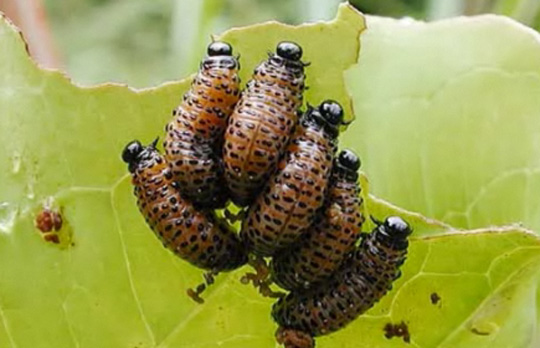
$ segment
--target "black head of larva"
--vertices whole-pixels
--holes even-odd
[[[327,101],[322,102],[320,106],[319,105],[319,110],[322,116],[326,121],[330,125],[336,127],[342,124],[343,120],[343,110],[340,104],[334,101],[330,100],[325,100]]]
[[[232,56],[233,52],[232,46],[228,43],[219,41],[215,41],[210,44],[207,49],[207,53],[209,57],[222,56]]]
[[[343,110],[340,104],[334,101],[330,100],[326,100],[320,104],[317,108],[310,107],[307,112],[305,117],[305,121],[309,122],[313,122],[319,126],[325,128],[326,131],[331,137],[336,138],[339,133],[339,127],[343,122]]]
[[[403,240],[407,238],[412,232],[412,230],[407,222],[406,222],[401,218],[397,216],[390,216],[385,219],[384,223],[374,220],[379,226],[381,233],[395,240]]]
[[[158,139],[156,139],[153,143],[145,147],[137,140],[132,141],[126,145],[122,153],[122,157],[123,161],[127,163],[129,171],[133,173],[138,165],[142,160],[147,159],[156,151],[155,147],[157,143]]]
[[[220,41],[216,41],[209,44],[207,48],[207,57],[201,61],[201,69],[224,68],[235,69],[239,67],[238,61],[237,57],[233,57],[233,49],[231,45],[225,42]]]
[[[351,180],[355,182],[358,177],[358,170],[361,166],[361,162],[358,156],[351,150],[346,149],[341,151],[335,161],[334,167],[336,172],[344,173],[346,177]]]
[[[351,150],[346,149],[342,151],[341,151],[338,157],[337,162],[338,160],[338,165],[345,168],[355,172],[360,168],[361,164],[361,162],[358,156]]]
[[[297,44],[293,42],[285,41],[278,43],[276,50],[277,55],[282,58],[294,61],[298,61],[301,59],[303,52],[301,47]]]
[[[132,168],[136,167],[137,160],[139,156],[143,150],[144,149],[142,145],[138,140],[134,140],[126,145],[122,153],[122,157],[123,161],[127,163],[129,168],[130,172],[133,172]]]

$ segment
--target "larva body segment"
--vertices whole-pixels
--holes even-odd
[[[166,128],[166,137],[164,142],[164,146],[166,153],[166,157],[174,179],[178,184],[179,189],[183,196],[195,203],[198,207],[215,209],[223,206],[227,200],[226,191],[224,187],[223,170],[220,158],[216,154],[212,147],[210,142],[203,140],[195,134],[194,130],[186,126],[182,127],[169,123]]]
[[[323,205],[323,199],[329,177],[336,148],[337,136],[337,128],[343,118],[343,112],[340,105],[332,101],[325,101],[316,109],[310,108],[303,116],[287,148],[284,158],[280,161],[277,172],[272,176],[264,190],[257,198],[248,211],[241,230],[241,237],[251,251],[260,256],[270,256],[295,242],[312,222],[316,212]]]
[[[223,134],[227,125],[227,121],[240,97],[240,79],[238,75],[239,65],[236,57],[232,56],[232,47],[224,42],[214,42],[208,46],[208,56],[201,62],[199,71],[193,79],[191,87],[183,97],[183,103],[177,108],[185,111],[177,114],[178,120],[183,120],[191,125],[198,136],[217,145],[221,145]]]
[[[190,90],[186,92],[181,103],[173,112],[174,118],[166,127],[166,137],[164,142],[165,156],[170,165],[174,178],[179,184],[182,194],[196,204],[206,208],[215,208],[222,207],[226,200],[225,195],[221,157],[221,149],[223,142],[223,135],[230,115],[240,96],[240,80],[238,74],[239,65],[237,60],[232,54],[231,46],[222,42],[214,42],[208,46],[208,55],[201,63],[200,68],[192,82]]]
[[[125,146],[123,158],[129,165],[138,206],[146,221],[165,247],[183,259],[200,268],[217,272],[235,269],[247,262],[247,255],[240,240],[229,225],[210,211],[198,211],[192,203],[185,199],[179,194],[170,169],[164,159],[155,148],[155,143],[144,148],[137,140]]]
[[[335,160],[324,208],[320,210],[314,224],[300,239],[298,243],[276,255],[271,264],[272,280],[284,289],[291,290],[299,290],[307,288],[330,277],[342,263],[348,253],[353,249],[361,234],[361,227],[365,219],[361,211],[363,201],[360,195],[360,187],[357,181],[360,161],[356,155],[350,150],[343,150]]]
[[[232,201],[239,206],[245,206],[251,203],[262,188],[275,168],[286,146],[292,131],[297,123],[297,110],[302,105],[304,86],[304,64],[300,60],[302,53],[301,48],[294,43],[282,42],[277,46],[277,54],[271,54],[268,59],[257,67],[242,96],[229,120],[224,142],[223,155],[226,182],[230,192]]]
[[[294,345],[293,340],[307,335],[314,337],[327,334],[338,330],[344,327],[370,308],[384,296],[391,288],[394,281],[401,276],[400,267],[406,259],[408,244],[407,236],[412,232],[407,223],[398,217],[389,217],[370,234],[363,239],[361,245],[329,280],[306,291],[292,292],[274,304],[272,311],[273,318],[280,326],[277,337],[280,342],[285,343],[285,347],[310,348],[314,346],[304,339],[305,345]]]

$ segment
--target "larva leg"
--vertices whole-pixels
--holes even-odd
[[[360,235],[359,240],[361,241],[367,238],[370,234],[370,233],[365,232],[361,232]]]
[[[187,295],[191,298],[196,302],[200,304],[204,303],[204,299],[199,296],[205,291],[208,286],[213,284],[215,280],[214,277],[219,273],[215,271],[211,271],[203,274],[204,282],[198,285],[193,289],[191,288],[187,289]]]
[[[241,279],[242,284],[249,284],[251,281],[256,288],[259,284],[267,280],[269,276],[269,270],[268,266],[266,262],[262,257],[258,256],[252,256],[248,262],[249,265],[253,267],[256,273],[246,273]]]
[[[262,257],[258,256],[253,256],[248,263],[255,269],[255,273],[246,273],[241,279],[242,284],[248,284],[251,282],[255,288],[258,288],[259,292],[265,297],[275,298],[279,298],[284,296],[284,294],[280,292],[276,292],[271,289],[270,286],[273,282],[269,277],[270,273],[269,268],[266,262]]]
[[[206,284],[202,283],[203,284],[199,284],[195,289],[189,288],[187,290],[187,294],[191,299],[200,304],[202,304],[204,303],[204,299],[203,299],[199,296],[206,288]]]
[[[285,296],[286,294],[282,292],[278,292],[274,291],[269,286],[273,283],[271,279],[268,279],[268,280],[261,282],[258,287],[259,289],[260,294],[264,297],[275,298],[281,298]]]

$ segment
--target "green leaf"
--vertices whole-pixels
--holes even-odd
[[[109,347],[113,348],[186,347],[275,347],[273,333],[276,327],[269,316],[271,300],[261,298],[252,287],[241,285],[238,279],[248,268],[222,275],[205,295],[206,305],[196,305],[185,294],[185,289],[200,282],[202,273],[162,248],[137,211],[127,170],[118,155],[125,144],[135,138],[148,142],[161,135],[171,111],[189,85],[189,80],[140,91],[113,84],[87,88],[77,87],[59,72],[40,70],[29,60],[22,40],[12,26],[0,22],[0,168],[0,239],[0,347]],[[540,239],[520,227],[494,228],[460,233],[444,223],[399,208],[368,194],[367,178],[362,178],[367,213],[380,217],[397,213],[411,222],[415,231],[409,258],[393,291],[371,310],[343,331],[318,340],[318,348],[404,346],[400,338],[385,339],[383,328],[388,322],[407,322],[411,335],[411,345],[420,347],[491,346],[534,346],[536,339],[536,301]],[[334,98],[348,106],[349,102],[341,72],[357,60],[358,37],[364,26],[363,17],[346,5],[341,6],[336,21],[293,27],[272,23],[232,30],[224,35],[242,55],[243,78],[246,82],[252,68],[279,39],[298,40],[312,65],[308,70],[308,99],[313,105],[325,98]],[[377,134],[385,141],[379,156],[368,156],[363,144],[369,135],[378,133],[385,122],[366,131],[360,129],[371,118],[356,100],[374,95],[373,91],[351,84],[356,102],[357,120],[344,135],[344,142],[361,152],[367,173],[377,189],[386,179],[393,189],[405,178],[419,178],[399,167],[386,167],[401,175],[394,180],[389,174],[375,173],[373,168],[392,159],[389,143],[406,152],[410,143],[403,143],[396,132]],[[64,221],[59,245],[45,242],[33,221],[45,203],[60,209]],[[372,85],[391,90],[400,86],[391,74],[372,76]],[[367,42],[406,43],[396,35],[385,36],[381,28],[378,37],[364,36]],[[456,28],[441,30],[445,35],[467,37],[475,30],[457,23]],[[378,58],[381,66],[407,57],[384,54]],[[509,30],[497,20],[485,18],[499,35]],[[469,39],[471,47],[493,39],[487,34]],[[520,30],[510,43],[527,40],[529,34]],[[409,55],[409,61],[427,56],[424,51]],[[441,299],[437,305],[431,304],[431,294],[436,292]],[[382,22],[379,27],[391,29],[394,22]],[[485,53],[480,50],[467,54],[474,57]],[[366,44],[366,55],[376,53]],[[347,76],[356,82],[354,69]],[[434,175],[438,172],[439,161],[433,165]],[[491,56],[484,55],[485,64],[491,63]],[[384,106],[389,100],[375,100]],[[529,92],[518,90],[520,96]]]
[[[475,228],[521,222],[529,228],[540,232],[540,74],[540,34],[509,19],[495,15],[447,20],[428,24],[420,22],[369,17],[367,31],[362,37],[362,50],[358,65],[347,72],[347,85],[353,97],[357,119],[342,137],[342,144],[357,149],[365,164],[364,169],[371,181],[373,193],[402,207],[462,228]]]

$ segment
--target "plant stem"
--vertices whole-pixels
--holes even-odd
[[[48,68],[59,68],[60,64],[48,23],[45,9],[41,0],[0,0],[0,10],[3,10],[8,17],[20,28],[23,33],[28,45],[30,53],[35,60],[42,66]]]

